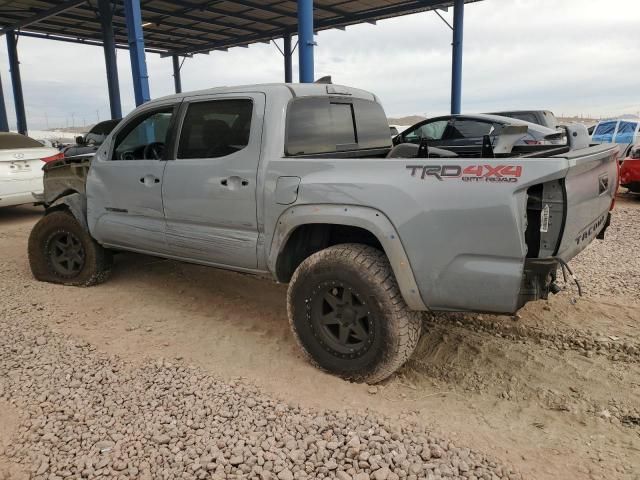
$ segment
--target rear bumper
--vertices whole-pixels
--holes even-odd
[[[36,203],[37,200],[31,192],[26,193],[22,193],[5,196],[0,196],[0,207],[12,206],[32,203]]]
[[[42,195],[43,191],[43,180],[41,175],[41,176],[21,179],[0,180],[0,207],[24,204],[29,203],[33,203],[37,201],[35,195]]]

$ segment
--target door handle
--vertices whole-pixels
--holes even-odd
[[[148,187],[152,186],[156,184],[160,183],[160,179],[154,176],[154,175],[149,174],[144,176],[139,179],[140,183]]]
[[[245,187],[249,185],[249,180],[236,176],[230,176],[232,177],[225,178],[220,181],[221,185],[227,187],[232,190],[234,190],[240,187]]]

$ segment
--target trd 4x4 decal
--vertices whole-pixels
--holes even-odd
[[[518,181],[522,174],[522,166],[506,165],[500,165],[494,166],[493,165],[469,165],[465,166],[455,165],[407,165],[406,168],[411,171],[411,176],[414,177],[418,176],[423,180],[428,177],[433,177],[440,181],[447,179],[460,179],[465,182],[504,182],[513,183]]]

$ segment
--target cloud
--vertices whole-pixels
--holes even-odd
[[[511,108],[546,108],[558,114],[609,115],[640,112],[640,90],[636,84],[640,74],[640,44],[637,40],[637,29],[640,22],[640,3],[635,0],[619,0],[614,8],[606,8],[594,0],[487,0],[466,6],[463,78],[463,110],[472,112]],[[451,54],[451,30],[433,13],[422,13],[338,30],[322,31],[317,37],[316,76],[332,75],[334,82],[363,88],[377,93],[389,115],[421,114],[434,115],[448,113],[450,98]],[[109,116],[103,52],[100,48],[23,37],[18,43],[29,127],[36,128],[69,124],[91,123]],[[184,62],[182,79],[184,91],[226,85],[283,81],[283,58],[273,45],[257,44],[249,47],[197,56]],[[147,59],[153,98],[173,93],[172,60],[148,53]],[[128,112],[134,105],[128,52],[119,50],[118,61],[123,111]],[[5,42],[0,40],[0,71],[10,123],[15,124]],[[297,58],[294,58],[294,73],[297,69]],[[450,11],[443,15],[451,21]]]

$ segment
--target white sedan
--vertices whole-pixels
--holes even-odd
[[[43,194],[43,173],[42,168],[44,163],[62,158],[64,156],[55,148],[45,147],[39,142],[29,137],[15,133],[0,132],[0,207],[17,205],[36,202],[35,195]]]

